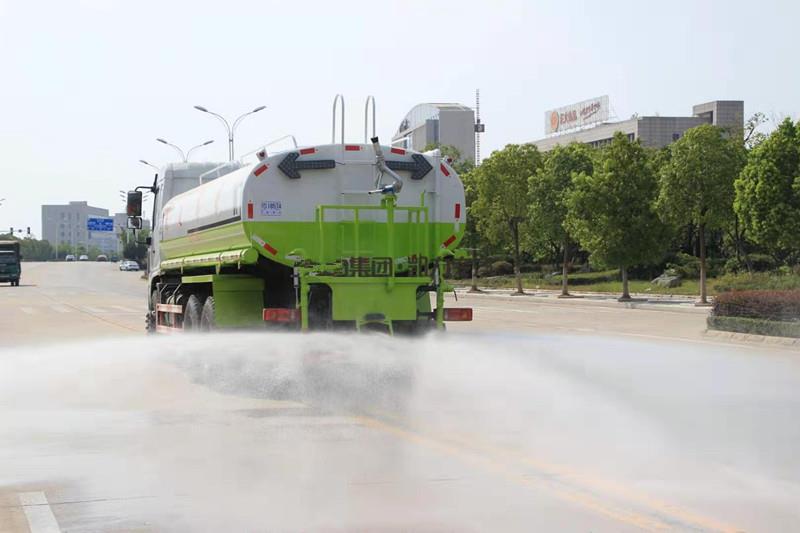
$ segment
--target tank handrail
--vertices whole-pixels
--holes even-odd
[[[370,137],[376,137],[376,105],[374,96],[369,95],[366,100],[365,104],[364,113],[364,144],[368,144]],[[368,135],[368,117],[369,105],[372,101],[372,136]]]
[[[344,144],[345,122],[345,106],[344,99],[342,94],[337,94],[334,99],[333,105],[332,116],[332,144],[336,144],[336,117],[337,103],[341,102],[341,144]]]
[[[238,160],[241,161],[247,157],[251,155],[256,154],[261,151],[266,149],[268,147],[286,139],[291,139],[295,149],[297,149],[299,145],[294,135],[288,134],[273,140],[239,157]]]

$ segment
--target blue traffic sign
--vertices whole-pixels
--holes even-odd
[[[87,218],[87,230],[89,231],[112,232],[114,229],[114,222],[113,218]]]

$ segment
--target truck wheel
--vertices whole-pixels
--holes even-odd
[[[151,294],[151,306],[152,310],[147,312],[146,319],[146,331],[149,333],[155,333],[156,329],[157,315],[156,306],[159,302],[159,295],[158,290],[153,290]]]
[[[215,304],[213,296],[208,296],[202,308],[200,323],[200,329],[203,331],[211,331],[215,329]]]
[[[203,305],[199,297],[193,294],[188,298],[184,311],[183,320],[183,329],[189,331],[196,331],[201,329],[201,317],[203,310]]]

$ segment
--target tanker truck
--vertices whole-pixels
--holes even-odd
[[[444,294],[452,290],[442,277],[445,261],[453,256],[465,230],[464,188],[456,172],[437,151],[422,153],[380,144],[376,137],[362,144],[339,143],[300,147],[268,155],[265,149],[258,151],[252,163],[174,163],[160,170],[151,186],[141,186],[128,193],[129,227],[140,227],[142,189],[153,193],[153,229],[148,241],[148,332],[170,333],[191,330],[246,328],[301,330],[373,330],[413,334],[444,328],[444,322],[472,320],[471,308],[444,308]]]

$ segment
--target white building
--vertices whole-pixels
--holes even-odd
[[[95,218],[114,220],[106,209],[89,206],[86,201],[73,201],[63,205],[42,205],[42,239],[46,240],[55,248],[65,245],[75,254],[81,248],[87,251],[94,246],[105,254],[117,254],[119,245],[119,234],[114,227],[112,231],[89,231],[88,226],[88,219]]]
[[[397,131],[392,138],[392,144],[399,147],[420,151],[430,144],[442,145],[451,145],[458,149],[463,160],[475,161],[475,114],[472,108],[458,103],[424,103],[416,106],[410,110],[401,122]]]

